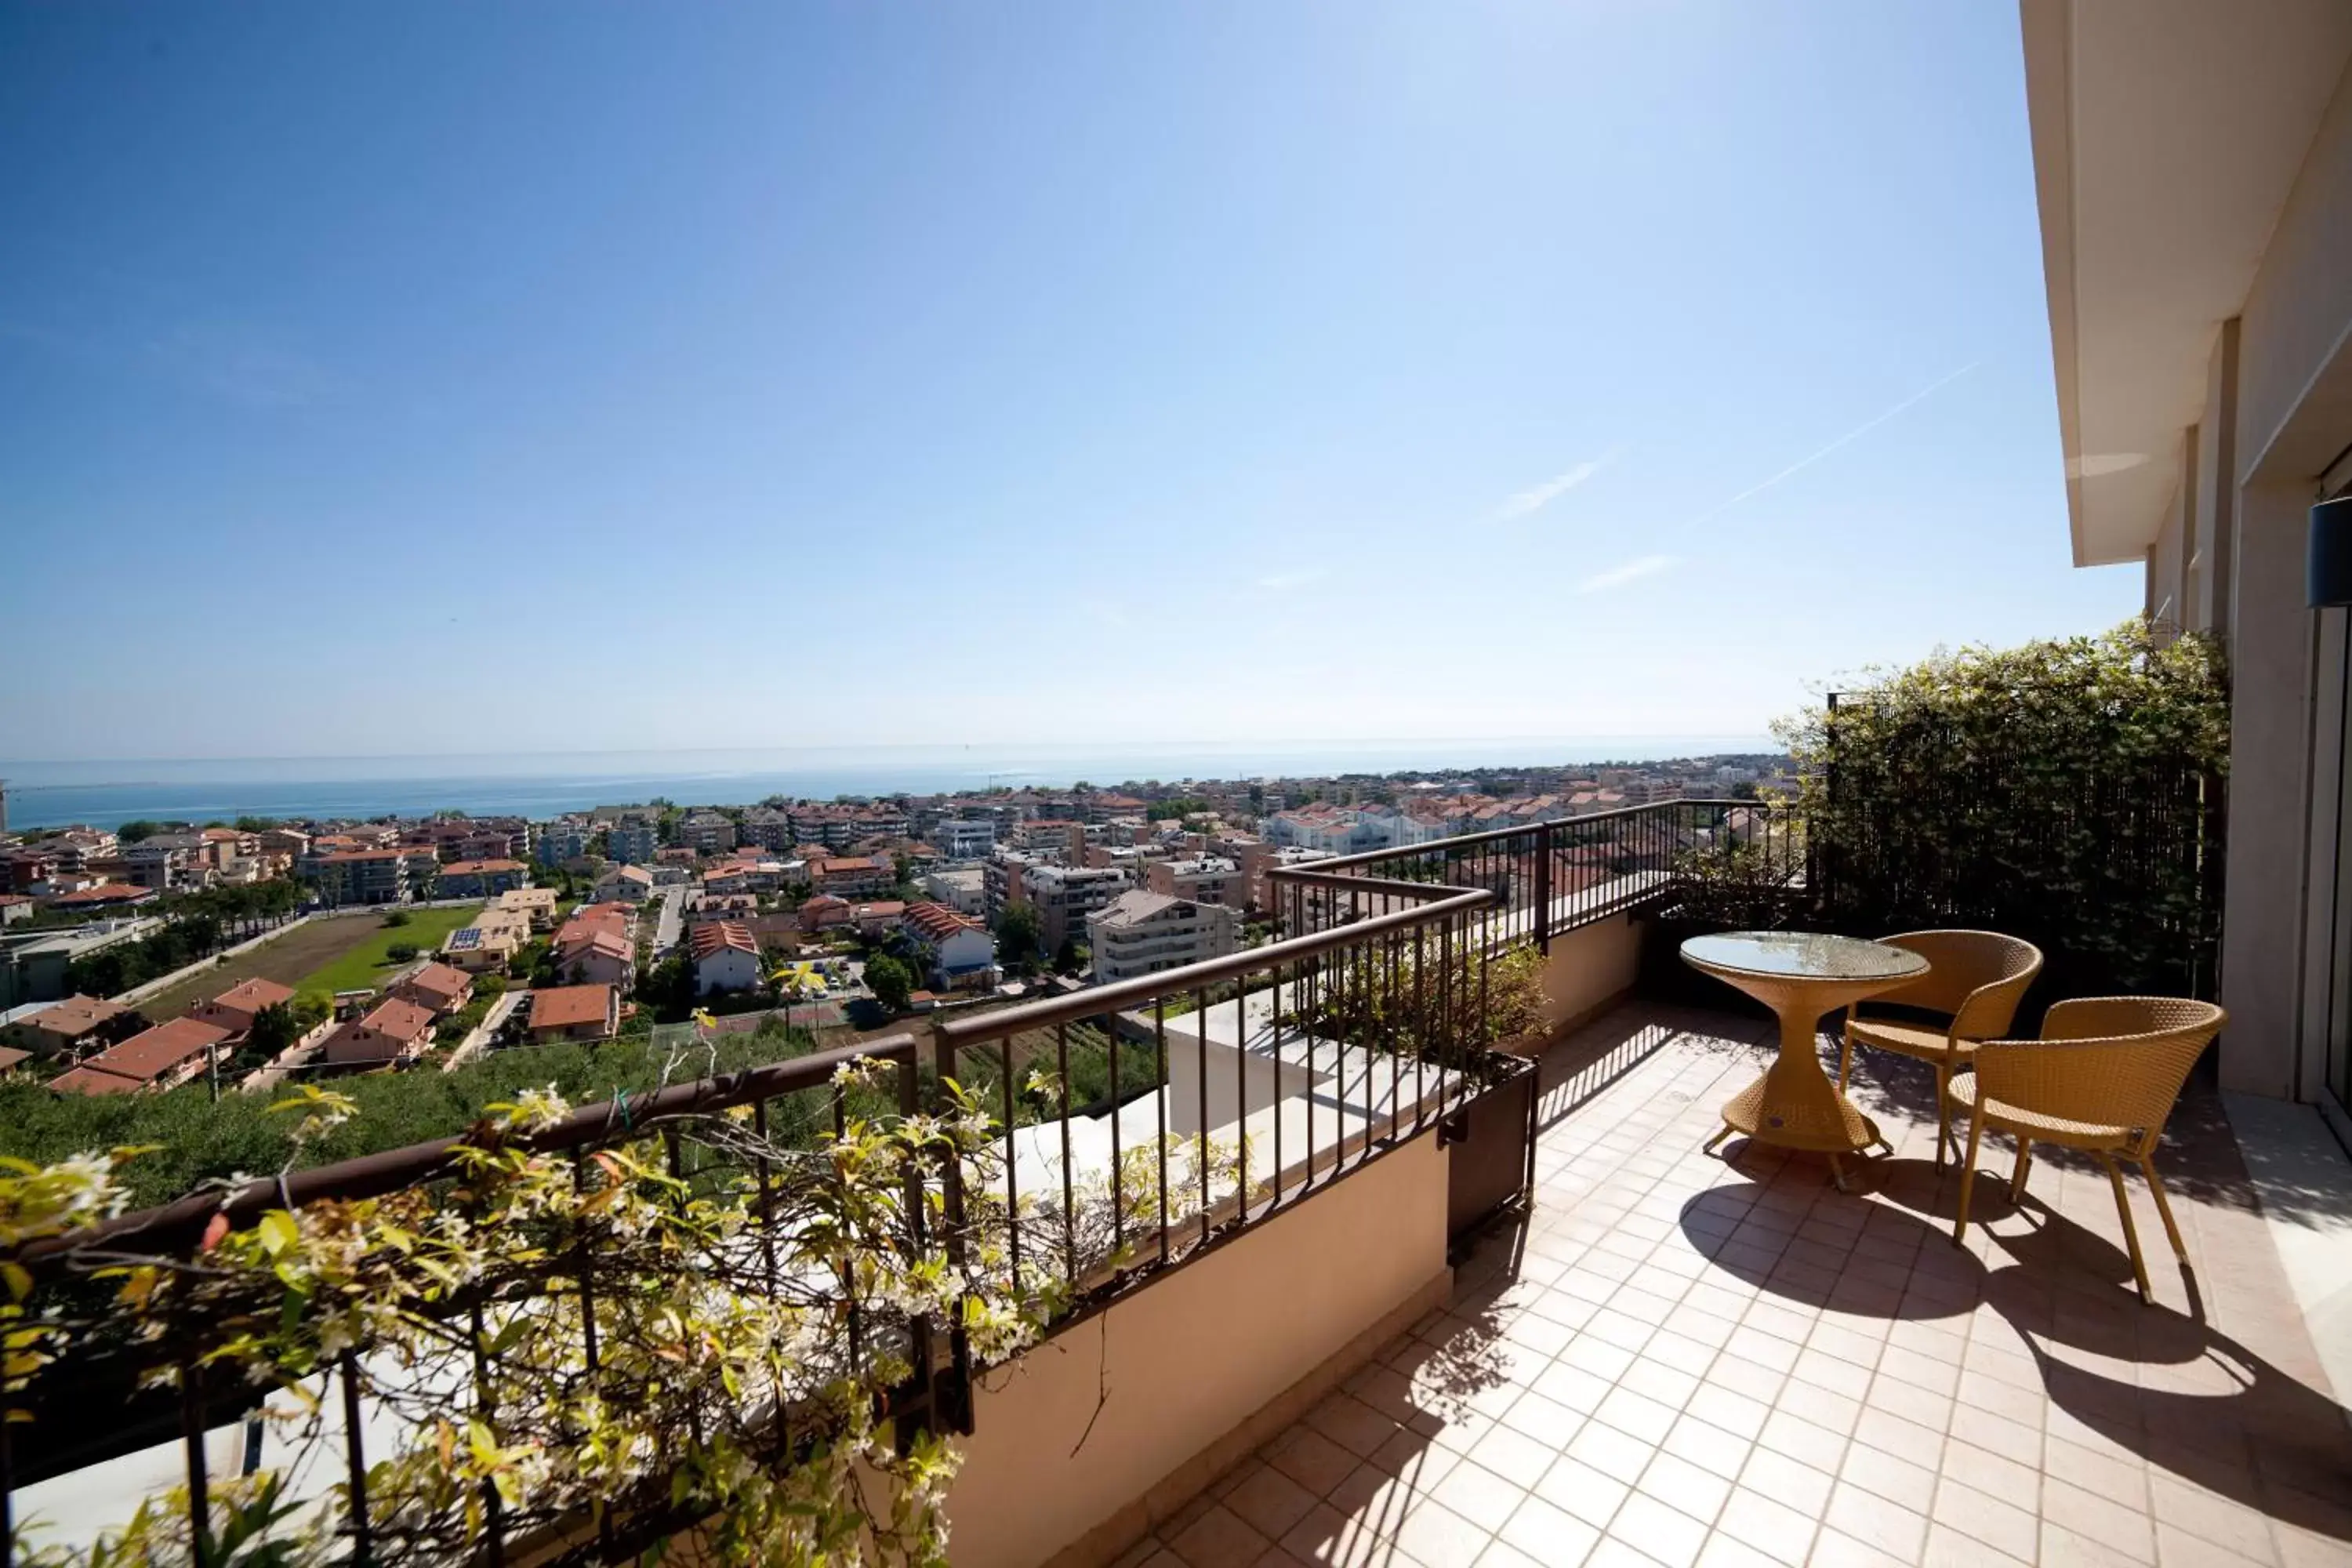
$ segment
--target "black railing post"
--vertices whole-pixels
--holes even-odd
[[[1538,950],[1548,956],[1552,928],[1553,872],[1552,864],[1554,837],[1551,823],[1544,820],[1537,825],[1535,882],[1536,918],[1535,935]]]

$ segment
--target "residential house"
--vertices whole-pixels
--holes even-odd
[[[290,1002],[296,994],[291,987],[263,978],[249,978],[214,997],[191,1008],[187,1016],[220,1028],[236,1042],[241,1042],[250,1032],[258,1015],[268,1007]]]
[[[987,989],[996,984],[1001,973],[995,961],[995,942],[987,928],[975,919],[935,901],[909,904],[900,917],[899,927],[923,963],[924,976],[936,990]]]
[[[551,930],[555,923],[557,895],[554,889],[543,887],[520,887],[501,892],[492,901],[493,908],[524,914],[533,931]]]
[[[1096,979],[1106,982],[1129,979],[1219,957],[1239,951],[1239,913],[1232,906],[1200,902],[1144,889],[1129,889],[1087,916],[1086,926]]]
[[[740,923],[723,921],[700,923],[692,928],[689,938],[697,995],[755,989],[763,977],[759,947],[749,931]]]
[[[28,921],[37,910],[37,900],[28,895],[10,892],[0,892],[0,927],[22,921]]]
[[[492,906],[478,911],[471,924],[452,931],[442,942],[439,959],[449,965],[476,974],[501,970],[510,963],[530,937],[530,918],[521,910]]]
[[[424,1006],[437,1016],[452,1013],[465,1006],[472,997],[474,984],[471,974],[447,964],[428,961],[392,985],[391,995]]]
[[[491,898],[520,888],[528,883],[529,868],[521,860],[501,858],[494,859],[453,861],[441,868],[436,887],[437,896],[454,899]]]
[[[85,913],[101,910],[129,910],[152,903],[161,896],[157,890],[130,882],[99,882],[55,895],[46,900],[50,909],[71,913]]]
[[[46,1057],[70,1058],[86,1054],[119,1037],[125,1024],[136,1022],[137,1015],[122,1004],[78,994],[19,1016],[0,1027],[0,1044]]]
[[[383,1001],[361,1018],[344,1023],[329,1035],[322,1048],[325,1059],[331,1064],[343,1066],[386,1065],[413,1059],[422,1055],[431,1045],[435,1020],[434,1012],[414,1001],[396,996]]]
[[[228,1031],[185,1016],[148,1029],[89,1058],[49,1083],[56,1092],[97,1095],[167,1089],[201,1073],[229,1038]]]
[[[532,992],[528,1029],[535,1039],[543,1043],[559,1039],[591,1040],[609,1038],[618,1031],[621,1000],[615,988],[608,984],[583,984],[537,989]]]
[[[601,924],[555,949],[557,971],[570,984],[607,984],[625,994],[635,987],[635,945],[612,926]]]
[[[643,903],[652,896],[655,885],[653,874],[643,867],[635,864],[625,864],[613,868],[595,885],[595,896],[601,901],[614,901],[634,905]]]

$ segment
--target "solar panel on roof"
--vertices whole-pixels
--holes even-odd
[[[455,952],[463,952],[479,948],[482,933],[478,928],[469,927],[456,931],[449,939],[449,950]]]

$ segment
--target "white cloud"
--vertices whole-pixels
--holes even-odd
[[[1577,584],[1576,593],[1586,595],[1612,591],[1641,579],[1667,570],[1679,563],[1679,557],[1663,554],[1651,554],[1638,557],[1584,579]]]
[[[1581,462],[1554,478],[1512,495],[1502,503],[1496,513],[1497,521],[1512,521],[1531,515],[1562,495],[1587,481],[1607,465],[1613,453]]]
[[[1305,586],[1324,579],[1328,574],[1322,570],[1305,570],[1295,572],[1265,575],[1255,579],[1254,586],[1261,590],[1270,592],[1283,592]]]

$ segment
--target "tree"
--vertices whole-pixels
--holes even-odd
[[[137,843],[152,837],[162,830],[160,823],[147,819],[133,819],[120,826],[116,830],[118,840],[125,845]]]
[[[1074,974],[1081,971],[1090,956],[1085,947],[1071,937],[1066,937],[1057,949],[1055,957],[1055,968],[1057,973]]]
[[[385,928],[396,928],[407,925],[412,918],[406,910],[394,909],[383,917],[382,923]]]
[[[308,1028],[298,1016],[293,1006],[287,1003],[278,1003],[265,1007],[256,1014],[242,1055],[256,1067],[273,1060],[298,1042]]]
[[[401,942],[391,944],[387,950],[387,958],[394,963],[409,962],[418,956],[419,949],[413,943]]]
[[[879,1005],[894,1015],[906,1011],[909,1004],[913,977],[906,963],[887,954],[869,961],[865,969],[866,983]]]
[[[1025,971],[1032,966],[1042,947],[1042,925],[1035,907],[1027,901],[1015,900],[1007,903],[999,917],[995,931],[1000,953],[1008,966]]]

